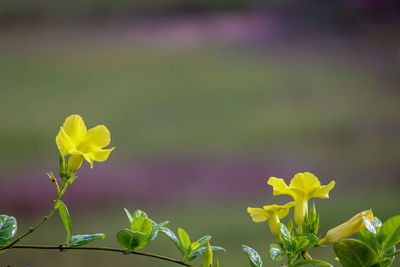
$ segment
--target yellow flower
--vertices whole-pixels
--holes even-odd
[[[328,185],[321,186],[320,182],[316,176],[309,172],[305,172],[296,174],[288,186],[283,179],[274,177],[270,177],[268,181],[269,185],[273,186],[273,194],[276,195],[286,194],[291,196],[295,202],[294,215],[294,219],[300,230],[304,222],[305,217],[308,213],[308,200],[311,198],[329,198],[329,192],[335,185],[335,181],[331,181]]]
[[[269,226],[271,231],[275,236],[279,236],[280,230],[279,232],[279,227],[280,219],[281,219],[286,216],[289,212],[290,207],[294,206],[294,202],[290,202],[284,205],[271,205],[265,206],[262,208],[254,208],[248,207],[247,210],[251,217],[254,222],[263,222],[267,220],[268,220]]]
[[[321,244],[328,242],[331,243],[335,243],[352,235],[357,233],[358,231],[362,229],[366,229],[366,225],[365,227],[363,220],[364,215],[366,217],[372,222],[374,221],[374,217],[372,212],[371,210],[367,210],[357,214],[347,221],[335,227],[328,231],[324,239],[323,239],[318,243]]]
[[[83,120],[80,115],[70,115],[65,121],[56,138],[56,142],[59,150],[62,156],[71,155],[68,162],[68,170],[73,171],[79,169],[84,159],[90,163],[93,168],[93,161],[106,161],[114,147],[110,149],[101,149],[110,144],[110,133],[106,126],[100,125],[88,130],[87,129]]]

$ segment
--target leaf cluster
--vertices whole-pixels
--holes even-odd
[[[358,240],[354,239],[349,239],[343,240],[335,244],[334,247],[335,252],[341,263],[345,267],[388,267],[392,265],[396,254],[400,254],[400,250],[396,250],[396,246],[400,241],[400,215],[389,218],[384,224],[377,218],[372,222],[367,218],[363,216],[364,225],[367,227],[358,232]]]

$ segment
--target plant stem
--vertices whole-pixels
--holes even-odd
[[[71,249],[71,250],[75,249],[76,250],[91,250],[108,251],[113,252],[126,253],[126,249],[113,248],[109,247],[87,246],[78,247],[64,246],[37,245],[11,245],[12,244],[5,246],[6,245],[1,246],[0,244],[0,250],[5,248],[14,249],[18,248],[23,249],[42,249],[49,250],[53,249],[62,251],[65,250]],[[132,254],[139,255],[156,258],[185,266],[192,267],[196,267],[193,265],[191,265],[178,260],[160,255],[151,253],[137,251],[133,251],[129,253]]]
[[[54,202],[53,208],[52,209],[50,213],[46,216],[44,216],[42,220],[37,223],[34,227],[30,227],[27,231],[12,242],[8,245],[3,247],[1,245],[0,247],[0,251],[8,249],[12,247],[13,247],[13,245],[17,243],[22,239],[28,235],[32,233],[37,229],[45,222],[49,219],[50,219],[53,214],[58,208],[58,202],[63,194],[64,194],[66,187],[63,186],[61,190],[59,192],[57,196],[57,198]]]

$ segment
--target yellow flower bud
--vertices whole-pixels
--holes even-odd
[[[320,241],[319,244],[322,244],[327,242],[331,243],[335,243],[352,235],[357,233],[358,231],[362,229],[366,229],[366,228],[363,221],[363,217],[366,217],[371,221],[375,220],[373,214],[371,210],[367,210],[361,212],[357,214],[347,221],[329,230],[326,235],[325,238]]]

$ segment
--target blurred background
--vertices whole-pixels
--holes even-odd
[[[89,129],[101,123],[110,129],[114,150],[107,162],[97,163],[91,170],[86,162],[78,173],[79,177],[65,195],[64,200],[70,210],[74,234],[103,232],[108,238],[93,245],[118,246],[114,235],[129,224],[122,208],[145,210],[154,221],[170,220],[169,228],[176,232],[178,227],[184,228],[194,241],[206,233],[213,236],[211,243],[227,248],[227,253],[214,253],[223,266],[248,266],[248,261],[240,246],[246,244],[258,250],[268,266],[273,266],[268,257],[268,244],[275,241],[266,223],[253,223],[246,211],[247,206],[258,207],[270,204],[283,204],[290,199],[286,196],[272,197],[272,191],[266,182],[270,176],[283,177],[288,183],[296,172],[311,171],[325,184],[334,179],[337,183],[328,200],[315,199],[321,218],[321,234],[363,210],[371,208],[382,221],[399,214],[400,142],[400,31],[400,2],[383,0],[289,1],[221,0],[182,0],[94,1],[2,0],[0,7],[0,212],[17,217],[20,234],[48,213],[57,193],[45,172],[58,170],[58,154],[55,137],[65,118],[71,114],[81,114]],[[97,252],[66,252],[9,250],[0,257],[1,266],[176,266],[155,259]],[[57,214],[23,243],[59,244],[65,240],[64,231]],[[179,253],[166,237],[161,236],[144,250],[179,258]],[[334,262],[333,249],[316,249],[310,252],[313,257]]]

